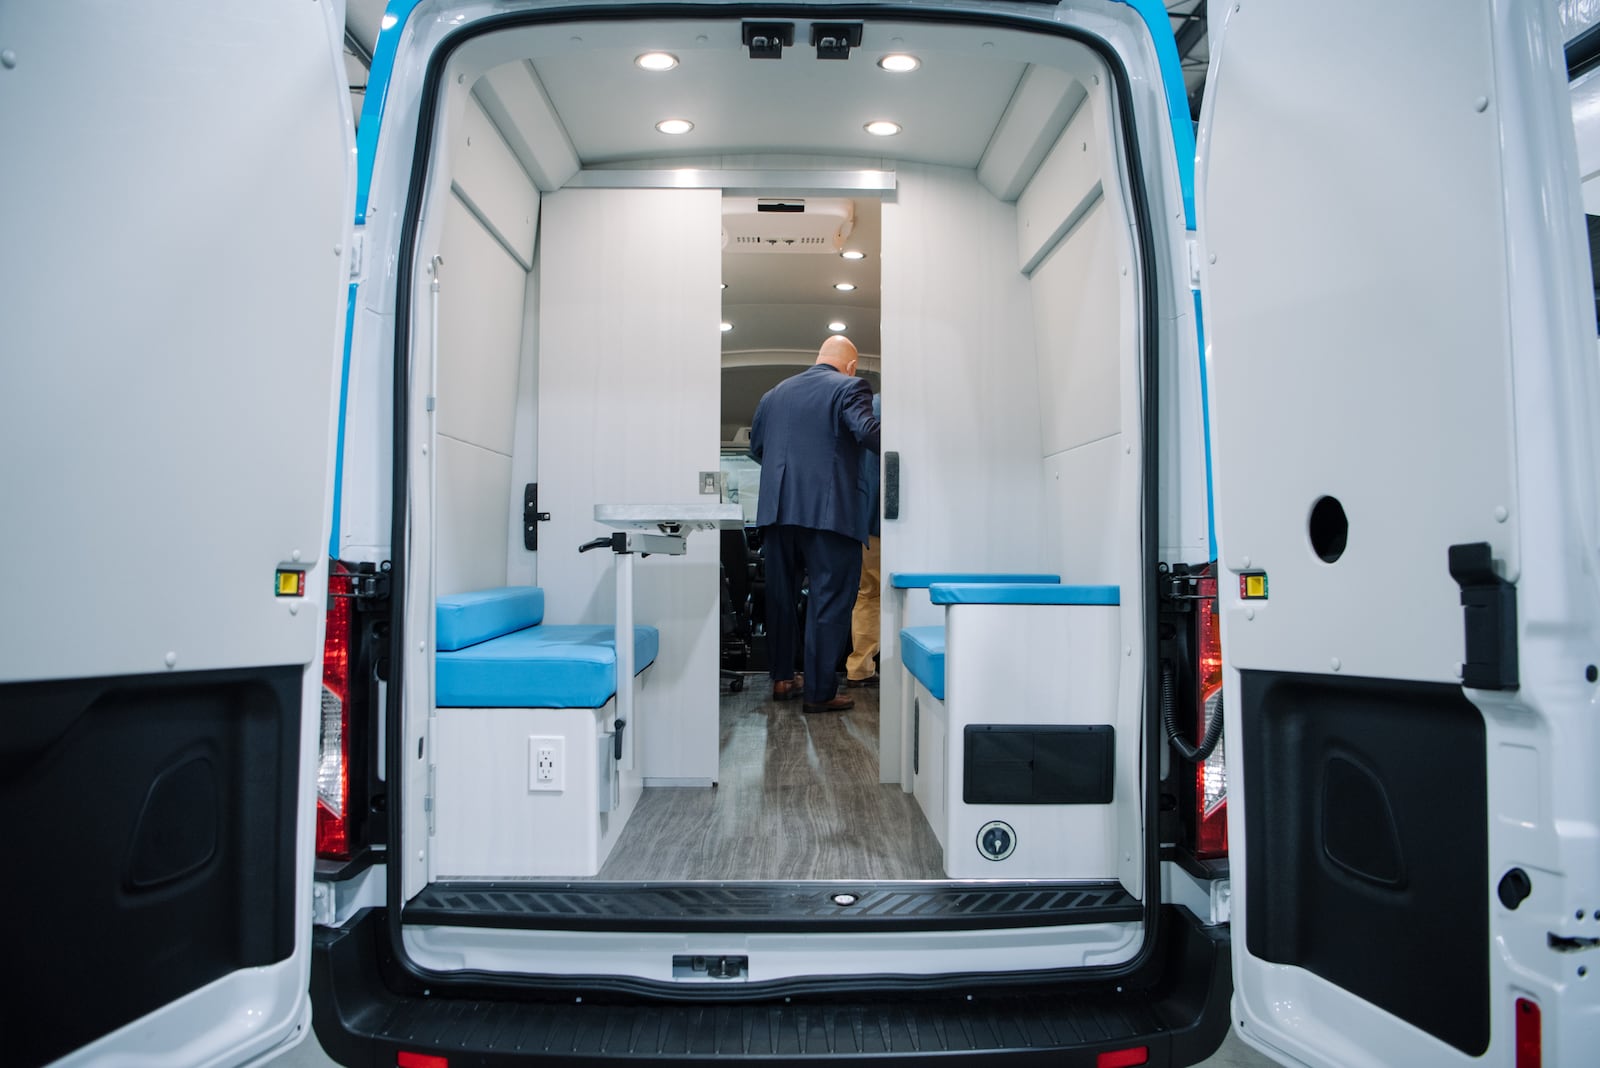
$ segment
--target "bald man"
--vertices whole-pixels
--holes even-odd
[[[862,477],[864,451],[880,451],[880,423],[872,408],[870,387],[855,376],[858,360],[856,346],[840,334],[823,343],[814,366],[776,385],[758,403],[751,429],[750,455],[762,468],[756,524],[763,528],[762,550],[766,560],[766,600],[774,700],[802,698],[805,712],[844,711],[854,706],[852,697],[837,694],[837,666],[851,646],[851,616],[860,579],[863,547],[868,543],[868,489]],[[809,576],[803,679],[795,679],[796,608],[804,576]]]

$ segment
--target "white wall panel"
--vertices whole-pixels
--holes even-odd
[[[506,517],[511,457],[440,435],[437,450],[439,521],[438,525],[437,594],[445,595],[506,585],[507,533]]]
[[[1105,165],[1104,146],[1110,143],[1104,119],[1105,102],[1103,93],[1096,93],[1080,106],[1017,202],[1018,262],[1028,271],[1088,205],[1096,186],[1101,184]]]
[[[1043,453],[1049,455],[1117,433],[1122,421],[1119,384],[1123,357],[1119,292],[1120,278],[1115,236],[1110,229],[1105,201],[1101,199],[1037,268],[1032,277],[1036,353],[1038,358]]]
[[[1015,208],[992,197],[971,171],[921,165],[901,165],[897,196],[883,205],[883,449],[901,454],[901,518],[883,524],[883,576],[895,571],[983,570],[1042,571],[1050,556],[1042,539],[1042,511],[1038,488],[1041,451],[1037,374],[1028,283],[1017,270]],[[900,669],[895,659],[899,623],[893,607],[900,598],[885,596],[881,774],[884,781],[902,781],[898,758]]]
[[[1050,547],[1049,571],[1060,574],[1065,584],[1119,584],[1124,562],[1136,558],[1136,530],[1130,530],[1124,515],[1127,494],[1135,492],[1133,486],[1124,486],[1126,472],[1122,436],[1118,434],[1045,458],[1043,475],[1046,540]]]
[[[1017,199],[1064,128],[1085,98],[1085,88],[1077,77],[1058,68],[1029,65],[978,166],[979,180],[998,198],[1009,201]]]
[[[713,190],[564,190],[545,197],[540,253],[538,478],[542,505],[553,517],[542,526],[538,581],[546,590],[546,618],[553,622],[610,623],[614,618],[612,553],[576,553],[578,544],[610,531],[592,520],[595,503],[700,502],[697,472],[719,470],[720,314],[720,193]],[[712,781],[717,777],[718,539],[703,533],[691,536],[683,557],[652,556],[636,563],[635,620],[660,628],[661,642],[648,696],[636,713],[645,778]]]
[[[491,229],[525,269],[531,268],[538,211],[538,192],[517,158],[478,100],[468,96],[459,122],[451,127],[452,188]]]
[[[504,135],[509,146],[542,191],[558,189],[579,170],[580,164],[566,131],[529,63],[521,59],[492,69],[474,86],[474,93]]]

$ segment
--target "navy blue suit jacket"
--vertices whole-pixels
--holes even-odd
[[[864,544],[868,541],[867,509],[863,505],[868,492],[863,472],[863,453],[880,449],[880,424],[872,409],[870,388],[864,380],[844,374],[828,364],[820,363],[778,384],[761,399],[753,419],[749,453],[762,467],[756,523],[760,526],[784,524],[838,532]]]

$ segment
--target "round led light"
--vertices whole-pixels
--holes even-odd
[[[859,260],[864,259],[865,253],[858,250],[846,250],[840,253],[841,257],[848,260]]]
[[[891,136],[900,133],[902,128],[899,124],[885,120],[877,120],[865,124],[864,129],[870,134],[877,136]]]
[[[852,283],[846,282],[841,282],[839,283],[835,283],[833,288],[842,292],[847,292],[855,290],[856,286]]]
[[[675,68],[679,62],[676,56],[665,52],[647,52],[636,57],[634,61],[639,68],[646,71],[657,72],[669,71]]]
[[[666,119],[656,124],[655,128],[661,133],[671,135],[678,135],[685,134],[694,128],[694,123],[684,119]]]
[[[895,73],[907,73],[917,70],[920,66],[920,60],[910,54],[892,54],[882,57],[878,62],[878,66],[886,72]]]
[[[733,328],[733,324],[724,320],[720,325],[721,331],[725,333],[731,331]]]
[[[725,290],[729,285],[725,282],[720,283],[720,289]]]
[[[845,330],[847,325],[841,321],[833,321],[828,324],[828,329],[833,332],[841,332]]]

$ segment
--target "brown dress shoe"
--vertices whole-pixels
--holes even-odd
[[[863,679],[846,678],[846,686],[852,688],[875,688],[879,686],[879,675],[875,673]]]
[[[772,700],[781,702],[798,699],[802,696],[803,680],[798,676],[793,679],[773,681]]]
[[[819,703],[806,702],[803,706],[803,712],[810,713],[845,711],[854,707],[854,699],[846,695],[838,695],[827,701]]]

